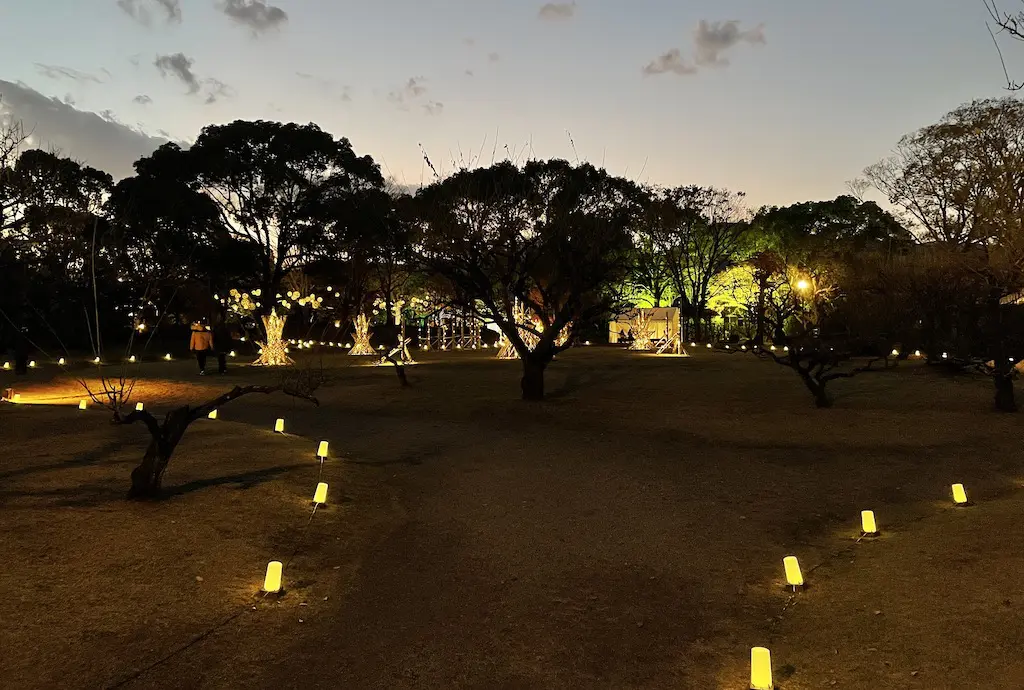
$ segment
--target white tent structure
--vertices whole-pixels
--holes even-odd
[[[653,349],[659,354],[670,352],[674,354],[686,354],[681,342],[679,309],[675,307],[659,307],[657,308],[637,308],[619,315],[609,323],[609,343],[617,343],[631,335],[635,341],[649,340]],[[641,333],[642,328],[646,333]]]

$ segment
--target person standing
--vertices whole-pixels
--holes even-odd
[[[231,331],[224,319],[220,319],[213,330],[212,336],[213,346],[216,353],[218,364],[218,373],[223,374],[227,373],[227,358],[229,353],[233,348],[233,339]]]
[[[205,375],[205,369],[207,356],[213,349],[213,338],[211,333],[203,323],[197,321],[193,324],[191,333],[190,346],[190,350],[194,352],[200,369],[200,375]]]

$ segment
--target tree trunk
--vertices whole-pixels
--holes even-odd
[[[521,381],[522,399],[532,401],[540,401],[544,399],[544,374],[547,363],[532,356],[529,356],[523,359],[523,375]]]
[[[1016,412],[1018,409],[1015,400],[1015,395],[1012,377],[1012,368],[1010,372],[1005,372],[997,370],[993,375],[993,379],[995,386],[995,407],[997,411],[1004,412]]]
[[[756,325],[754,343],[759,346],[763,346],[765,337],[766,313],[766,293],[768,276],[766,271],[758,271],[758,289],[756,319]]]
[[[158,497],[161,489],[162,477],[167,465],[169,458],[161,456],[159,440],[154,438],[150,443],[142,461],[131,473],[131,486],[127,498],[138,500],[150,499]]]

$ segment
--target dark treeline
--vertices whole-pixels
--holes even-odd
[[[1013,364],[1024,352],[1017,299],[1024,286],[1024,106],[1010,98],[972,102],[901,140],[889,158],[869,168],[848,194],[831,200],[749,210],[741,193],[704,186],[647,187],[586,164],[538,160],[457,171],[409,195],[387,181],[373,159],[313,125],[239,121],[205,128],[188,150],[169,143],[135,164],[135,176],[115,182],[110,175],[54,153],[26,147],[25,130],[10,122],[0,132],[0,352],[105,353],[122,349],[134,337],[133,352],[144,353],[149,340],[186,343],[188,323],[196,319],[233,320],[255,335],[271,309],[289,317],[286,333],[299,339],[340,325],[346,331],[357,315],[374,311],[378,336],[393,343],[396,306],[411,321],[441,307],[453,307],[499,327],[524,360],[523,396],[543,398],[543,371],[556,354],[579,338],[600,339],[611,315],[634,306],[679,306],[688,339],[702,342],[722,337],[713,305],[725,295],[742,318],[732,328],[734,338],[752,345],[789,345],[855,354],[921,351],[934,362],[985,367],[995,377],[1003,409],[1012,409]],[[881,191],[901,214],[900,219],[860,196],[869,186]],[[525,306],[536,328],[516,322],[514,306]]]

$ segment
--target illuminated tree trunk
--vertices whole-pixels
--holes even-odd
[[[263,315],[262,319],[266,335],[266,341],[258,344],[260,348],[258,359],[251,364],[255,366],[284,366],[295,364],[286,351],[286,344],[283,339],[283,332],[287,315],[278,315],[275,308],[268,317]]]

